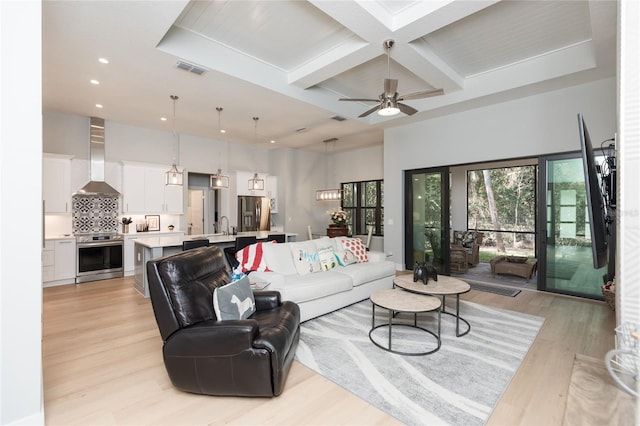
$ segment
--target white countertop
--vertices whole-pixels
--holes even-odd
[[[287,237],[292,236],[297,236],[297,233],[291,233],[268,231],[257,231],[255,232],[241,232],[236,235],[208,234],[195,235],[173,236],[151,237],[142,237],[134,239],[134,243],[139,244],[148,248],[174,247],[178,246],[182,246],[183,241],[208,238],[210,243],[214,244],[235,242],[237,236],[256,236],[257,239],[266,239],[268,235],[279,234],[285,234]]]

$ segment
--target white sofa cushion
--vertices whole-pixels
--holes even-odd
[[[286,243],[279,243],[277,244],[268,244],[263,246],[263,253],[268,269],[275,272],[286,275],[290,275],[297,274],[297,271],[293,261],[290,245]]]
[[[283,300],[290,300],[296,302],[303,302],[328,296],[337,293],[352,290],[352,281],[351,277],[345,274],[337,273],[332,270],[319,273],[301,276],[297,275],[284,276],[284,284],[278,289],[281,293]]]
[[[369,262],[357,263],[344,267],[338,267],[334,269],[335,272],[348,275],[352,281],[354,287],[358,286],[365,283],[386,277],[395,275],[395,267],[392,261],[383,261],[381,262]]]

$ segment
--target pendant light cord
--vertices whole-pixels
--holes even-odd
[[[172,98],[173,104],[173,135],[175,139],[174,150],[174,155],[173,162],[175,166],[179,160],[178,155],[179,157],[179,137],[176,130],[176,102],[179,98],[178,96],[174,95],[170,95],[171,100]]]

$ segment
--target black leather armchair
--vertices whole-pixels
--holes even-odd
[[[186,392],[211,395],[238,396],[278,396],[283,390],[285,381],[294,358],[299,338],[300,311],[298,305],[289,301],[281,301],[279,291],[255,292],[256,312],[246,320],[218,321],[213,306],[212,297],[214,288],[224,285],[230,280],[222,250],[216,246],[201,249],[185,251],[166,257],[149,261],[147,265],[151,302],[163,342],[163,356],[166,369],[174,386]]]

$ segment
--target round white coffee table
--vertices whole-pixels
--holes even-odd
[[[426,355],[436,352],[441,346],[440,332],[441,326],[441,301],[436,297],[418,294],[398,289],[386,289],[372,293],[370,297],[372,304],[372,327],[369,333],[369,338],[374,344],[382,349],[396,354],[407,355]],[[392,349],[392,330],[394,326],[409,327],[421,330],[435,337],[437,344],[436,348],[428,351],[420,352],[407,352],[397,351]],[[438,325],[437,334],[427,329],[417,325],[417,313],[436,311],[438,312]],[[375,330],[382,327],[388,327],[388,346],[386,347],[375,341],[372,334]],[[375,326],[375,312],[377,306],[388,310],[388,323]],[[401,323],[393,322],[396,313],[410,313],[414,314],[414,325]]]
[[[460,303],[459,299],[461,294],[465,293],[470,291],[470,285],[462,280],[452,277],[444,275],[437,275],[438,280],[429,279],[426,285],[421,281],[413,282],[413,274],[404,274],[395,277],[394,282],[395,286],[414,293],[426,295],[437,295],[442,296],[441,312],[456,317],[456,336],[459,337],[466,335],[471,329],[469,322],[462,318],[459,313]],[[456,310],[455,314],[446,311],[445,302],[446,295],[456,295]],[[466,331],[460,333],[460,321],[464,322],[467,326]]]

